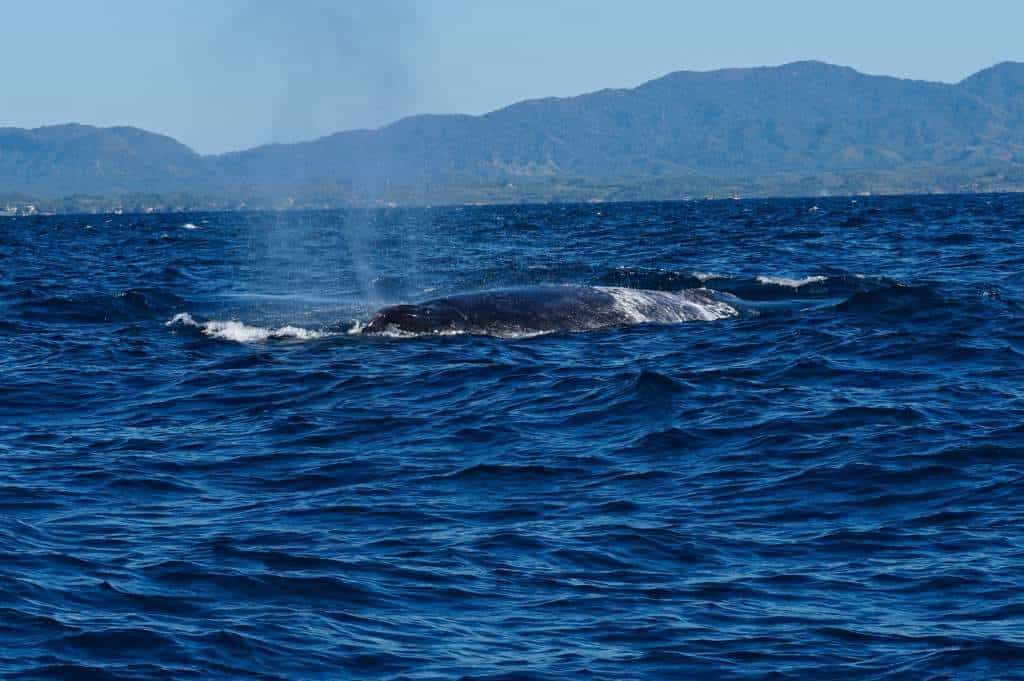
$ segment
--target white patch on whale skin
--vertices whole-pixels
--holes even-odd
[[[738,314],[737,310],[730,305],[711,296],[709,289],[701,289],[677,292],[632,289],[616,287],[597,287],[597,289],[611,295],[614,300],[616,308],[632,323],[675,323],[691,321],[713,321]]]

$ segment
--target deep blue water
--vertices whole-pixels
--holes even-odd
[[[0,676],[15,678],[821,678],[1008,678],[1024,670],[1024,196],[976,196],[427,209],[359,212],[0,218]],[[740,313],[724,319],[512,338],[466,335],[395,338],[349,334],[380,305],[503,286],[576,283],[673,291],[703,286],[734,296]]]

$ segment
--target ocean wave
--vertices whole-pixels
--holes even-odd
[[[69,321],[87,323],[125,322],[143,319],[159,314],[165,314],[183,305],[185,301],[171,292],[155,287],[131,288],[115,293],[80,293],[73,295],[50,295],[29,289],[20,291],[17,308],[23,318],[50,321]]]
[[[192,317],[188,312],[177,314],[165,323],[166,326],[183,326],[197,329],[207,336],[218,339],[244,343],[248,343],[272,340],[300,340],[305,341],[319,339],[335,335],[333,332],[315,330],[289,325],[273,328],[247,325],[241,322],[233,320],[224,321],[212,320],[201,322]]]
[[[690,274],[664,269],[657,269],[620,267],[609,271],[596,278],[595,283],[599,286],[615,287],[632,289],[674,291],[701,287],[710,278],[723,278],[718,275],[698,272]]]
[[[528,206],[388,211],[182,215],[27,217],[0,236],[0,529],[0,677],[203,678],[382,676],[411,679],[588,676],[596,680],[708,676],[1006,678],[1021,667],[1022,588],[1007,566],[1019,564],[1024,326],[1024,195],[1012,197],[947,197],[846,199],[605,205],[599,222],[592,207]],[[405,341],[362,336],[362,325],[380,305],[483,293],[492,292],[511,321],[542,323],[545,295],[559,296],[564,284],[628,289],[626,298],[721,300],[740,313],[727,319],[506,340],[466,336]],[[598,291],[560,309],[566,326],[580,328],[598,304],[607,323],[626,323],[608,293]],[[349,225],[358,225],[370,272],[353,272]],[[757,277],[828,277],[799,287],[758,282]],[[229,319],[245,332],[248,343],[222,339]],[[953,231],[973,234],[969,244],[934,240]],[[785,238],[814,228],[827,235],[814,241]],[[521,233],[504,227],[519,221],[541,226]],[[509,287],[545,287],[532,297]],[[701,283],[697,271],[725,275]],[[524,300],[537,314],[518,316]]]
[[[781,286],[796,289],[810,284],[828,282],[828,277],[820,275],[809,276],[802,279],[795,279],[783,277],[761,275],[756,278],[759,283],[767,285]]]
[[[855,293],[836,307],[840,312],[893,317],[905,319],[924,314],[952,314],[954,306],[958,304],[956,300],[942,295],[934,286],[923,284],[917,285],[896,285]]]
[[[858,292],[890,287],[899,283],[891,278],[867,275],[831,268],[801,278],[772,274],[749,275],[733,272],[709,270],[697,270],[689,272],[661,269],[620,267],[605,272],[594,279],[596,285],[617,288],[676,292],[713,286],[716,291],[732,294],[747,300],[785,300],[795,297],[834,298],[845,297]]]
[[[730,278],[728,276],[712,272],[697,271],[692,273],[692,276],[702,283],[713,280]]]

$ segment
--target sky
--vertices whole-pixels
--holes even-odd
[[[801,59],[818,59],[875,74],[951,82],[1003,60],[1024,61],[1024,3],[1019,0],[865,0],[842,2],[792,0],[691,2],[684,0],[278,0],[0,0],[0,61],[2,65],[0,126],[32,127],[69,122],[99,125],[131,125],[170,135],[202,153],[220,153],[268,143],[311,139],[342,130],[378,127],[413,113],[484,113],[527,98],[573,95],[608,87],[631,87],[673,71],[780,64]]]

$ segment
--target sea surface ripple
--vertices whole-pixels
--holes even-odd
[[[410,209],[323,212],[0,218],[0,676],[17,679],[296,678],[496,679],[625,678],[1011,678],[1024,665],[1024,196],[997,195]],[[704,287],[734,298],[739,314],[720,319],[508,338],[468,335],[372,338],[354,332],[382,305],[505,286],[570,283],[667,292]]]

